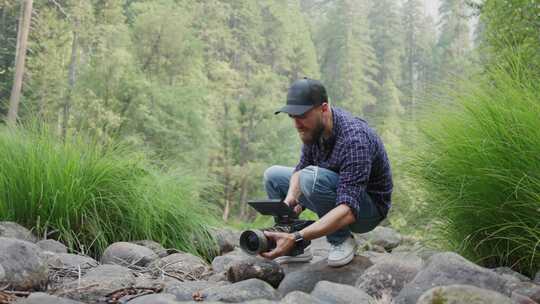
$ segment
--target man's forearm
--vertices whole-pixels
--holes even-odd
[[[341,228],[349,225],[355,222],[355,217],[351,209],[348,205],[344,204],[340,204],[325,215],[317,221],[309,226],[300,231],[304,239],[308,240],[312,240],[329,234],[336,231]]]
[[[290,204],[291,203],[296,204],[299,197],[300,197],[301,193],[299,177],[300,177],[300,171],[297,171],[292,174],[289,184],[289,187],[287,195],[285,199],[286,202]]]

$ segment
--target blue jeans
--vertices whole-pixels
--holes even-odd
[[[301,195],[298,202],[303,206],[313,211],[321,218],[336,206],[337,193],[336,192],[339,179],[339,175],[330,170],[314,166],[308,166],[300,171],[300,183]],[[352,231],[358,233],[365,233],[371,231],[382,221],[383,217],[374,203],[366,192],[363,192],[356,222],[333,233],[327,235],[328,242],[332,244],[339,244],[345,241],[350,235]],[[277,166],[273,166],[264,171],[264,186],[268,196],[271,199],[279,199],[283,200],[287,194],[289,186],[289,182],[294,170],[292,167]]]

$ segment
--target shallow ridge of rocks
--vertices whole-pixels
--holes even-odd
[[[105,251],[99,262],[90,257],[68,253],[64,245],[54,240],[38,240],[29,231],[12,222],[0,222],[0,285],[8,287],[0,296],[15,297],[8,289],[29,292],[28,297],[20,297],[17,303],[35,304],[117,303],[140,304],[181,303],[246,303],[256,304],[279,303],[335,303],[426,304],[443,299],[449,303],[495,304],[540,302],[540,272],[529,278],[504,267],[493,269],[481,267],[452,252],[440,252],[424,247],[413,239],[405,237],[388,227],[378,227],[370,233],[355,236],[361,250],[349,265],[338,268],[327,267],[326,260],[329,247],[324,238],[314,240],[311,245],[314,258],[310,263],[281,264],[248,255],[238,248],[238,233],[228,229],[214,229],[220,254],[209,264],[197,256],[175,250],[165,250],[160,244],[150,240],[112,243]]]

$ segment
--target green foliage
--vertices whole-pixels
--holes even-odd
[[[515,54],[505,60],[503,65],[490,68],[484,76],[470,79],[461,84],[459,91],[448,92],[456,101],[440,108],[428,118],[422,128],[426,141],[413,165],[422,181],[422,185],[429,191],[429,202],[424,215],[432,220],[438,234],[440,243],[488,266],[506,265],[528,274],[533,274],[540,268],[540,228],[537,221],[540,216],[540,159],[537,152],[540,148],[540,131],[537,124],[540,113],[540,83],[528,66],[528,60]]]
[[[480,23],[483,27],[480,36],[482,53],[487,60],[486,64],[495,64],[499,63],[514,52],[519,51],[521,56],[525,58],[530,70],[540,73],[540,45],[538,35],[540,31],[540,6],[538,1],[514,0],[501,0],[499,1],[485,1],[481,8]]]
[[[67,138],[63,143],[44,129],[34,128],[30,130],[1,128],[0,136],[0,218],[17,222],[34,229],[38,235],[53,237],[67,244],[72,250],[92,253],[99,256],[104,248],[112,242],[145,239],[155,240],[167,247],[181,249],[211,259],[216,252],[213,240],[206,227],[215,220],[208,206],[198,199],[199,182],[184,171],[160,172],[151,167],[143,154],[130,151],[129,147],[118,145],[104,145],[80,136]]]

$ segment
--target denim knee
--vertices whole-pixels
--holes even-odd
[[[263,175],[263,183],[265,186],[278,176],[278,174],[280,166],[275,165],[266,169]]]
[[[317,173],[318,167],[314,166],[308,166],[300,171],[299,181],[300,185],[300,189],[303,195],[309,200],[311,200],[311,197],[315,190],[316,177]]]

